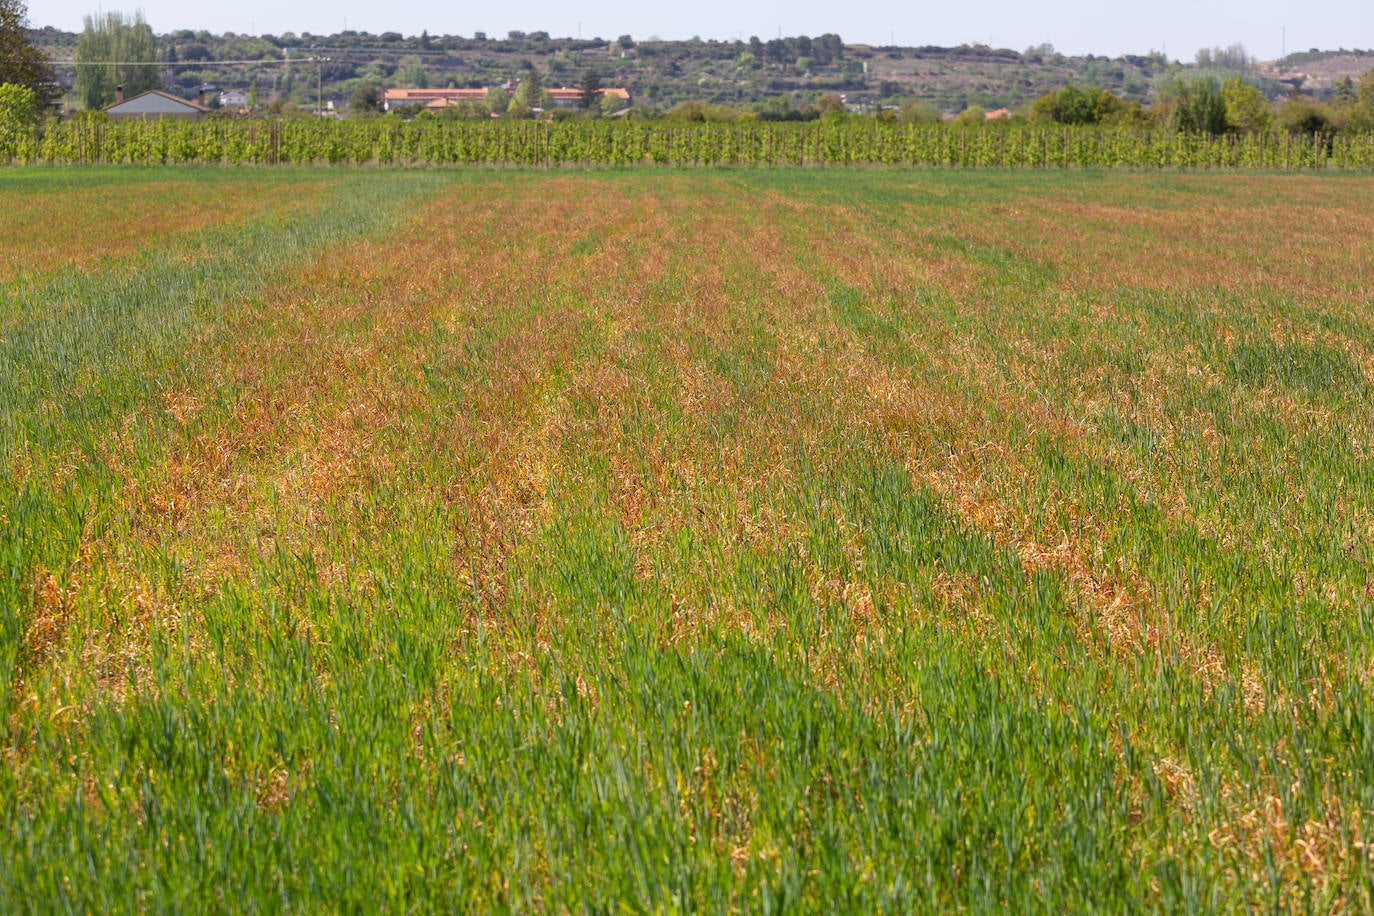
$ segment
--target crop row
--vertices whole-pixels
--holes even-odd
[[[1153,133],[1091,128],[960,128],[886,124],[708,124],[704,125],[570,122],[480,123],[367,121],[163,122],[57,122],[25,132],[0,132],[0,162],[23,163],[462,165],[745,165],[770,166],[874,164],[962,167],[1216,168],[1281,170],[1374,168],[1374,135],[1301,135],[1281,133],[1233,136]]]

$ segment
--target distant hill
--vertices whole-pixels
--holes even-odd
[[[202,85],[246,90],[255,84],[263,102],[280,97],[310,107],[319,96],[341,104],[363,83],[384,87],[478,87],[500,84],[537,70],[547,86],[576,86],[588,70],[596,71],[604,85],[628,87],[637,104],[665,107],[688,100],[737,105],[798,104],[823,92],[842,93],[850,104],[869,105],[927,101],[950,114],[972,105],[1015,108],[1065,84],[1101,86],[1124,98],[1147,102],[1169,81],[1185,74],[1246,75],[1272,96],[1287,92],[1295,82],[1319,95],[1329,92],[1332,79],[1374,69],[1374,51],[1310,52],[1236,70],[1173,62],[1160,53],[1115,57],[1061,55],[1048,45],[1017,51],[976,44],[957,47],[888,47],[845,43],[836,35],[731,41],[639,41],[626,34],[614,40],[553,38],[543,32],[511,33],[503,38],[385,34],[346,31],[330,35],[294,34],[252,36],[181,30],[160,35],[167,89],[190,96]],[[30,34],[58,62],[72,60],[78,35],[46,27]],[[58,72],[69,87],[73,68],[59,64]]]
[[[1325,94],[1331,90],[1333,81],[1346,76],[1357,80],[1365,73],[1374,68],[1374,50],[1314,51],[1291,54],[1279,60],[1261,64],[1259,70],[1264,76],[1284,82],[1299,81],[1304,91]]]

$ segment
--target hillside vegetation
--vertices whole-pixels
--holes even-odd
[[[264,106],[276,98],[313,108],[318,92],[342,108],[359,87],[484,87],[516,81],[536,71],[547,85],[576,86],[589,70],[600,75],[604,85],[626,86],[638,102],[661,109],[686,101],[743,106],[788,105],[795,108],[823,93],[843,94],[851,105],[928,103],[949,115],[973,106],[991,109],[1022,106],[1063,85],[1096,85],[1128,101],[1146,102],[1179,76],[1245,76],[1271,96],[1287,91],[1300,63],[1309,69],[1304,87],[1324,97],[1338,75],[1356,77],[1374,67],[1374,54],[1355,52],[1329,55],[1342,63],[1321,69],[1315,62],[1326,55],[1296,56],[1263,68],[1243,54],[1217,54],[1185,65],[1157,53],[1114,58],[1063,56],[1047,45],[1018,51],[977,45],[957,47],[878,47],[845,43],[836,35],[731,41],[663,41],[622,36],[615,39],[552,38],[542,31],[489,38],[344,32],[332,35],[293,34],[257,36],[181,30],[159,35],[168,88],[191,95],[203,84],[246,90],[256,85]],[[48,28],[31,33],[56,61],[72,61],[78,35]],[[58,67],[70,81],[71,69]]]

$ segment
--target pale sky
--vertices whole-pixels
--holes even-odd
[[[217,3],[190,3],[185,0],[145,0],[141,4],[82,0],[29,0],[29,23],[79,31],[83,16],[100,8],[130,12],[139,7],[156,33],[186,28],[213,32],[327,34],[351,28],[358,31],[471,35],[478,30],[499,38],[512,29],[549,32],[553,37],[636,37],[726,39],[836,33],[850,43],[949,46],[976,42],[1019,50],[1048,41],[1063,53],[1112,55],[1162,50],[1172,58],[1191,60],[1198,48],[1243,43],[1251,54],[1264,60],[1279,57],[1286,38],[1286,50],[1374,48],[1374,0],[1249,0],[1158,0],[1126,6],[1097,0],[1068,0],[1047,5],[1001,0],[979,2],[881,3],[870,0],[743,3],[710,0],[682,3],[652,3],[605,0],[592,4],[532,0],[516,3],[417,2],[392,6],[375,0],[229,0]]]

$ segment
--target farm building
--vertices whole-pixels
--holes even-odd
[[[488,90],[483,88],[467,89],[437,88],[439,89],[392,88],[384,90],[382,94],[382,105],[385,110],[408,105],[421,105],[430,110],[441,109],[462,101],[480,103],[485,99]]]
[[[150,90],[126,100],[122,98],[122,88],[117,91],[117,101],[103,110],[111,120],[130,119],[156,119],[165,117],[188,120],[201,120],[208,111],[205,107],[195,102],[180,98],[159,90]]]
[[[583,93],[582,89],[561,87],[548,90],[555,106],[563,108],[575,108],[581,105]],[[623,104],[628,105],[630,101],[630,95],[627,89],[621,88],[603,88],[597,91],[601,99],[609,96],[620,99]]]
[[[427,89],[409,88],[385,89],[382,94],[382,105],[387,110],[401,106],[419,104],[430,110],[438,110],[464,101],[479,103],[485,101],[488,90],[484,88],[465,89],[445,88]],[[561,87],[548,90],[555,106],[563,108],[575,108],[581,104],[582,89]],[[599,90],[600,97],[611,96],[619,99],[628,106],[630,100],[630,92],[623,88],[604,88]],[[518,84],[508,83],[501,87],[512,93],[517,88]]]

